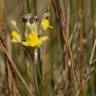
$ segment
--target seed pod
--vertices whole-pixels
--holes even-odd
[[[39,20],[39,17],[38,16],[34,16],[34,20],[37,21]]]
[[[22,18],[23,22],[26,23],[29,19],[30,23],[33,19],[33,15],[31,14],[25,14],[27,15],[23,15]]]

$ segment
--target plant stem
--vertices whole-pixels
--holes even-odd
[[[37,77],[36,68],[35,64],[36,64],[35,60],[35,56],[34,52],[32,53],[28,50],[29,53],[31,57],[33,66],[34,77],[35,81],[36,89],[36,96],[38,96],[38,84]],[[34,51],[35,51],[35,50],[34,49]]]

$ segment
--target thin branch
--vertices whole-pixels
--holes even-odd
[[[74,63],[73,56],[72,55],[71,49],[69,43],[68,37],[67,37],[68,35],[67,35],[67,25],[66,24],[67,22],[66,21],[65,13],[64,12],[65,12],[65,10],[63,10],[64,7],[63,8],[62,1],[61,0],[56,2],[54,0],[51,0],[52,6],[53,6],[55,13],[57,19],[60,19],[59,26],[60,27],[60,30],[62,33],[63,34],[63,40],[64,40],[64,43],[67,50],[69,58],[71,62],[71,65],[72,65],[73,76],[74,76],[74,83],[75,83],[75,87],[77,89],[78,84],[77,83],[78,83],[78,76],[77,75],[76,67]],[[58,4],[58,5],[57,4]],[[58,7],[57,7],[58,6]]]
[[[92,51],[91,56],[89,62],[89,66],[91,63],[95,52],[96,44],[96,39],[95,39]]]
[[[17,74],[20,79],[28,91],[30,95],[31,96],[32,96],[31,91],[28,86],[27,84],[21,75],[19,71],[14,63],[8,54],[2,42],[2,40],[0,40],[0,43],[3,50],[9,61],[11,65],[14,69],[14,70]]]

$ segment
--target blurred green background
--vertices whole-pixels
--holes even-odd
[[[36,85],[35,84],[34,75],[31,58],[25,54],[27,52],[26,51],[23,47],[18,44],[13,44],[11,41],[11,33],[12,31],[11,20],[16,20],[17,24],[17,25],[23,34],[24,28],[24,23],[22,20],[22,16],[29,13],[36,15],[42,18],[43,14],[48,11],[51,14],[49,18],[50,23],[53,27],[52,31],[50,29],[44,34],[47,34],[49,38],[40,48],[40,54],[41,64],[37,64],[36,67],[36,71],[41,66],[43,66],[43,73],[41,72],[41,77],[37,76],[38,80],[38,86],[40,86],[39,90],[39,94],[38,96],[96,96],[96,75],[95,71],[96,65],[95,67],[96,61],[96,54],[95,56],[96,50],[95,51],[96,41],[96,0],[0,0],[0,38],[4,39],[6,49],[7,49],[8,54],[12,59],[17,67],[23,78],[26,82],[27,83],[30,90],[31,90],[32,94],[31,96],[36,96],[35,89]],[[15,77],[12,72],[12,68],[8,68],[6,72],[6,57],[3,49],[1,45],[0,47],[0,96],[30,96],[27,89],[26,88],[18,76]],[[8,85],[11,93],[12,92],[14,93],[8,95],[7,93],[8,89]],[[41,84],[43,79],[44,86]],[[76,81],[76,74],[78,79]],[[8,70],[11,70],[9,73],[8,72]],[[11,75],[8,76],[8,74],[11,74]],[[15,86],[16,88],[13,87]]]

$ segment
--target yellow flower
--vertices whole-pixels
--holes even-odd
[[[26,36],[26,41],[24,42],[23,43],[24,46],[36,47],[40,46],[43,42],[44,41],[48,38],[47,37],[43,37],[39,38],[37,34],[33,34],[31,33]]]
[[[15,31],[12,31],[12,40],[14,43],[18,43],[19,42],[20,43],[21,42],[21,38],[19,33]]]
[[[43,20],[42,18],[41,24],[41,28],[42,26],[43,30],[47,30],[49,28],[54,28],[49,24],[49,20],[45,18]]]

